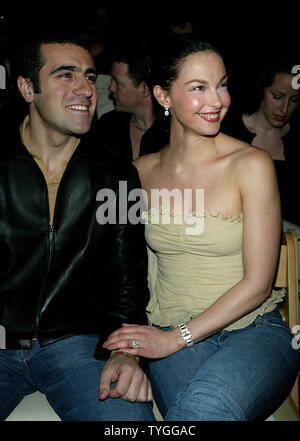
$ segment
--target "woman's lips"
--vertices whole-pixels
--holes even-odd
[[[286,121],[287,117],[286,116],[278,115],[274,115],[274,119],[278,122],[282,122]]]
[[[205,120],[209,122],[217,122],[219,120],[220,112],[217,112],[213,113],[198,113],[199,116]]]

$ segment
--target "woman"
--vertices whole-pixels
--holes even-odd
[[[300,134],[299,125],[296,121],[299,116],[298,107],[300,99],[299,90],[295,76],[292,72],[294,66],[297,67],[293,52],[287,55],[285,50],[280,56],[278,48],[276,55],[269,54],[269,57],[262,62],[258,62],[257,71],[251,75],[251,80],[247,81],[247,90],[238,88],[239,95],[242,95],[240,103],[231,109],[222,128],[223,132],[263,149],[269,152],[274,161],[280,192],[282,207],[282,218],[300,226],[299,212],[297,200],[298,192],[294,190],[298,188],[298,169],[300,162],[299,142]]]
[[[220,124],[230,104],[230,98],[227,88],[227,74],[221,57],[212,46],[186,36],[174,38],[158,62],[155,80],[154,94],[159,103],[171,116],[170,143],[159,152],[139,158],[135,163],[150,204],[145,228],[149,251],[149,279],[151,298],[148,308],[149,326],[124,325],[110,336],[103,346],[111,350],[119,348],[133,355],[148,357],[157,360],[150,363],[150,374],[155,400],[165,420],[251,420],[265,417],[287,396],[293,384],[300,361],[300,353],[291,348],[292,334],[282,321],[276,306],[284,294],[272,290],[280,241],[280,205],[273,162],[268,153],[221,133]],[[163,217],[167,212],[166,207],[156,207],[153,196],[154,190],[177,189],[185,196],[184,190],[193,190],[193,198],[183,199],[182,217],[177,203],[169,204],[170,223],[163,222]],[[193,218],[202,216],[204,221],[203,229],[194,234],[187,228]],[[204,189],[204,213],[201,214],[201,193],[197,189]]]

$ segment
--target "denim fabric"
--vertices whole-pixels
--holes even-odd
[[[96,336],[73,336],[41,348],[38,342],[34,339],[32,349],[20,350],[0,350],[0,420],[5,420],[22,399],[24,395],[31,393],[38,389],[45,394],[50,403],[62,420],[69,421],[155,421],[152,410],[151,403],[133,403],[120,399],[107,399],[103,401],[98,400],[100,376],[105,361],[96,360],[93,356],[98,339]]]
[[[300,350],[293,349],[292,344],[293,335],[281,319],[280,314],[277,309],[262,316],[258,316],[254,323],[243,329],[231,331],[222,331],[200,342],[189,348],[184,349],[164,359],[155,361],[150,364],[150,376],[155,400],[163,416],[170,421],[242,421],[266,419],[281,403],[288,396],[300,367]]]

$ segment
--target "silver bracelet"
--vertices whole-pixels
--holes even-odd
[[[183,323],[179,325],[180,334],[182,338],[185,342],[188,348],[189,347],[194,345],[194,344],[190,330],[188,328],[185,323]]]

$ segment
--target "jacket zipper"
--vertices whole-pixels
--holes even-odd
[[[38,333],[39,323],[41,312],[43,301],[43,296],[45,291],[45,287],[47,280],[53,257],[55,245],[55,230],[53,225],[49,224],[48,239],[49,247],[48,260],[47,269],[44,275],[40,292],[39,299],[36,311],[35,326],[34,338],[32,339],[38,339]]]
[[[53,223],[52,225],[49,221],[48,239],[49,247],[48,262],[47,269],[44,275],[40,291],[39,300],[37,306],[36,312],[35,323],[34,336],[32,340],[38,340],[38,335],[39,323],[40,319],[44,296],[46,283],[48,279],[49,272],[53,258],[55,246],[55,229],[54,225],[55,213],[55,208],[54,206]],[[71,158],[64,172],[60,183],[57,191],[56,200],[57,202],[59,192],[61,185],[63,179],[66,171],[69,167],[70,163],[75,160]],[[50,219],[49,206],[49,199],[48,202],[48,219]]]

